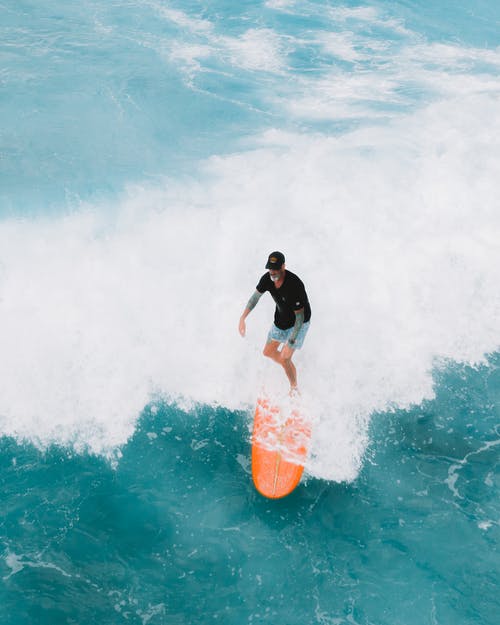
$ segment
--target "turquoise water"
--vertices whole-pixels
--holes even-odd
[[[500,472],[500,342],[498,166],[500,155],[500,9],[495,2],[302,2],[151,2],[1,2],[0,143],[0,622],[4,623],[280,624],[361,625],[496,625],[500,620]],[[254,403],[261,386],[286,393],[285,376],[260,356],[273,308],[264,298],[249,319],[245,341],[238,336],[237,321],[272,249],[284,249],[289,267],[304,279],[313,307],[312,329],[297,362],[304,407],[313,420],[313,440],[303,482],[288,499],[266,501],[253,488],[250,471],[250,429]]]
[[[500,608],[498,594],[498,445],[499,358],[478,370],[455,366],[439,380],[436,399],[410,411],[376,415],[373,420],[367,462],[353,484],[337,484],[309,478],[288,499],[268,502],[254,491],[248,471],[248,440],[245,414],[202,408],[193,415],[164,404],[154,414],[146,408],[116,470],[102,460],[55,447],[43,453],[5,438],[2,443],[2,621],[6,623],[124,622],[191,623],[221,622],[346,623],[496,623]]]

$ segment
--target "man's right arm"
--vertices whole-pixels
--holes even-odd
[[[240,318],[239,325],[239,331],[241,336],[244,337],[246,332],[246,327],[245,320],[248,315],[251,311],[256,305],[263,294],[256,290],[252,295],[249,300]]]

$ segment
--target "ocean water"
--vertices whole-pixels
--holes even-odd
[[[495,0],[334,2],[322,0],[65,2],[0,1],[0,620],[1,624],[145,624],[496,625],[500,622],[500,180],[500,6]],[[255,492],[250,475],[250,432],[255,401],[262,387],[286,393],[284,374],[261,354],[274,306],[264,297],[248,319],[245,340],[237,332],[238,319],[272,249],[284,250],[288,267],[304,279],[313,309],[312,325],[303,349],[296,357],[303,404],[313,421],[313,441],[302,484],[287,498],[270,502]]]

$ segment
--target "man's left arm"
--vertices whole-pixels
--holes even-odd
[[[304,308],[295,311],[295,323],[291,334],[288,340],[288,343],[291,348],[294,348],[296,339],[301,328],[304,322]]]

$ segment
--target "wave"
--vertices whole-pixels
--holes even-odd
[[[143,407],[156,397],[187,407],[201,403],[250,410],[263,383],[282,392],[286,385],[284,374],[260,355],[274,309],[269,298],[263,299],[248,321],[248,337],[243,341],[236,330],[239,316],[261,273],[269,250],[283,249],[289,268],[303,278],[313,307],[312,325],[304,348],[296,357],[303,398],[316,424],[313,452],[307,469],[311,475],[341,481],[356,478],[367,446],[369,418],[373,412],[416,404],[433,396],[433,370],[450,360],[477,363],[498,347],[500,325],[498,175],[500,123],[498,113],[500,51],[448,43],[431,43],[393,16],[371,7],[345,8],[272,0],[265,3],[273,18],[261,23],[245,13],[235,27],[232,13],[227,24],[218,11],[194,15],[149,0],[131,8],[129,30],[115,27],[116,14],[103,12],[94,25],[97,49],[106,35],[108,46],[149,53],[131,66],[143,68],[153,50],[169,78],[181,76],[187,89],[180,99],[206,94],[264,114],[246,127],[245,150],[194,164],[191,179],[166,178],[154,185],[127,187],[118,198],[87,203],[72,215],[23,220],[13,218],[0,222],[0,433],[46,445],[55,442],[114,457],[133,432]],[[72,170],[66,163],[77,162],[75,172],[110,171],[109,149],[92,132],[68,148],[73,154],[54,169],[59,190]],[[137,116],[133,105],[116,133],[127,149],[115,152],[134,156],[126,171],[145,175],[161,161],[157,153],[137,148],[158,141],[146,132],[130,147]],[[165,110],[153,92],[149,104],[152,117]],[[137,26],[134,15],[149,10],[155,18]],[[49,142],[42,151],[50,163],[57,152]],[[55,110],[66,150],[68,130]],[[44,54],[60,55],[42,38]],[[102,112],[102,100],[96,99],[88,110]],[[20,72],[10,69],[5,76],[15,82]],[[83,166],[73,155],[86,153]],[[33,172],[39,171],[39,162],[28,163]],[[42,192],[39,212],[47,211]],[[156,77],[158,62],[147,69]],[[62,108],[72,112],[71,97]],[[18,32],[9,33],[17,46]]]
[[[61,218],[3,222],[0,231],[0,330],[1,358],[0,432],[44,444],[54,441],[87,448],[96,453],[110,453],[127,440],[143,407],[156,392],[173,401],[198,402],[245,410],[254,403],[261,381],[272,378],[285,386],[285,376],[260,355],[272,314],[272,300],[262,300],[248,320],[248,337],[242,341],[237,332],[237,319],[264,268],[265,257],[272,248],[285,251],[288,267],[303,277],[313,308],[312,325],[303,351],[296,356],[300,382],[318,425],[309,473],[329,479],[350,480],[357,475],[366,445],[369,415],[374,411],[417,403],[433,395],[432,367],[446,359],[477,363],[499,346],[500,310],[498,293],[500,216],[497,209],[500,122],[496,97],[475,95],[435,104],[384,127],[361,129],[336,138],[269,131],[259,137],[259,146],[252,151],[209,159],[190,182],[130,188],[114,206],[86,206],[80,213]]]

